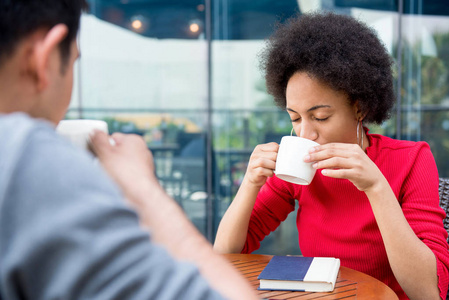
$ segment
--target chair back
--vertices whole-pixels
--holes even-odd
[[[446,213],[446,217],[443,221],[444,226],[446,230],[449,234],[449,179],[447,178],[439,178],[439,197],[440,205],[444,210]],[[448,243],[449,241],[449,236],[448,238]]]
[[[439,197],[440,205],[444,210],[446,212],[446,216],[444,220],[443,221],[444,226],[447,232],[449,233],[449,179],[447,178],[439,178]],[[449,300],[449,290],[446,297],[446,300]],[[448,243],[449,241],[449,235],[448,237]]]

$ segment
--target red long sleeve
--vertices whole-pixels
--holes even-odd
[[[260,241],[280,224],[294,208],[294,199],[298,201],[299,207],[296,221],[301,252],[305,256],[328,256],[341,258],[341,265],[366,273],[380,280],[391,287],[397,294],[400,299],[408,299],[396,280],[391,270],[381,236],[369,202],[365,194],[361,192],[348,180],[327,178],[318,171],[310,186],[301,186],[285,182],[275,177],[269,179],[259,193],[251,217],[247,240],[242,252],[249,253],[259,248]],[[436,257],[440,296],[445,299],[449,281],[449,256],[446,231],[442,222],[446,214],[439,206],[438,183],[438,171],[429,147],[426,143],[394,140],[380,135],[368,134],[370,145],[367,149],[367,154],[384,174],[401,205],[404,215],[417,236],[432,250]]]

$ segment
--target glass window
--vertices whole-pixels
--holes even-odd
[[[249,158],[256,144],[280,141],[281,136],[290,134],[291,124],[287,113],[275,107],[272,97],[267,94],[258,59],[266,38],[273,32],[277,22],[283,23],[292,16],[316,10],[326,10],[359,18],[375,29],[395,62],[394,75],[398,101],[391,119],[380,126],[370,126],[370,131],[396,138],[429,142],[441,176],[449,177],[449,74],[449,6],[443,0],[337,0],[333,1],[315,0],[209,0],[89,0],[91,12],[82,17],[80,40],[81,58],[75,69],[75,85],[72,104],[66,118],[93,118],[107,120],[111,132],[123,132],[139,134],[145,139],[155,158],[156,172],[161,183],[170,195],[175,198],[201,232],[212,241],[219,222],[235,195],[245,173]],[[299,254],[294,212],[275,232],[265,239],[258,253],[281,254]]]
[[[449,141],[448,137],[449,125],[448,113],[449,109],[449,10],[447,4],[443,1],[404,1],[404,14],[402,18],[402,32],[401,45],[402,49],[401,56],[401,122],[400,135],[402,139],[428,142],[436,161],[440,177],[449,177],[449,170],[447,162],[449,155]]]
[[[206,187],[206,141],[208,89],[208,44],[205,38],[205,5],[203,0],[177,1],[146,1],[128,0],[112,1],[90,0],[91,14],[82,15],[80,39],[79,41],[82,57],[77,67],[77,79],[73,103],[67,117],[73,118],[77,117],[103,119],[107,121],[111,132],[133,133],[143,136],[155,159],[156,173],[162,185],[170,195],[178,201],[189,217],[203,234],[207,233],[206,199],[210,193]]]

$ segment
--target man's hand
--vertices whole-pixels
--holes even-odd
[[[139,199],[133,196],[138,192],[140,188],[146,187],[150,184],[160,188],[155,174],[153,158],[151,153],[148,149],[146,144],[142,138],[136,135],[115,133],[110,137],[102,131],[95,131],[91,138],[91,143],[92,149],[105,169],[121,188],[129,200]],[[115,142],[111,143],[110,138]],[[141,203],[134,203],[139,206]]]
[[[224,258],[214,253],[210,244],[197,230],[187,218],[179,205],[165,193],[159,184],[154,173],[153,157],[142,138],[135,135],[114,134],[111,136],[116,145],[111,145],[108,134],[96,131],[91,138],[92,149],[96,154],[106,170],[121,187],[127,197],[137,208],[142,224],[152,230],[152,241],[164,246],[175,258],[186,261],[190,261],[197,265],[204,278],[227,299],[257,299],[251,287],[236,270],[229,265]],[[230,285],[234,289],[229,289]]]

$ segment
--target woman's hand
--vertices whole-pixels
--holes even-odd
[[[385,179],[382,173],[374,163],[357,144],[330,143],[311,148],[308,155],[304,159],[305,162],[314,162],[313,167],[316,169],[322,169],[321,173],[325,176],[350,180],[360,191],[366,192],[373,189]]]
[[[279,145],[276,143],[272,142],[270,143],[257,145],[252,153],[250,158],[245,176],[245,180],[249,183],[255,186],[259,187],[263,186],[269,176],[270,178],[274,173]]]

